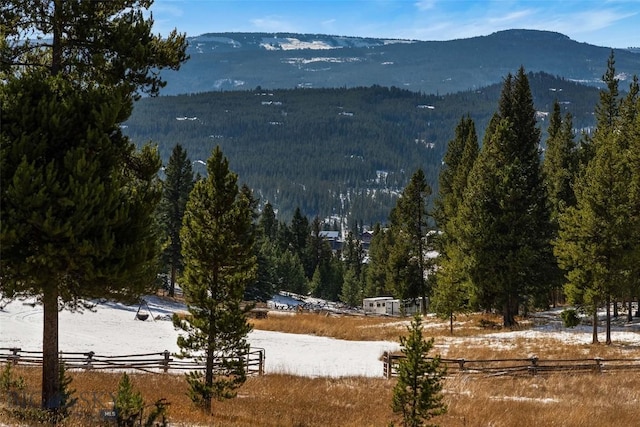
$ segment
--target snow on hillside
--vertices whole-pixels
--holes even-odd
[[[179,352],[176,342],[179,332],[175,330],[170,319],[172,313],[186,310],[184,305],[151,296],[145,298],[152,315],[147,322],[134,319],[139,307],[109,302],[98,303],[93,312],[75,313],[64,311],[60,313],[60,332],[59,345],[61,352],[94,352],[99,355],[117,355],[151,353],[164,351]],[[255,330],[249,334],[248,341],[252,347],[265,349],[265,373],[283,373],[314,377],[331,377],[354,376],[382,377],[383,367],[379,359],[383,352],[397,350],[400,346],[394,342],[364,342],[346,341],[323,337]],[[41,306],[35,305],[33,299],[8,303],[0,313],[0,348],[18,347],[29,351],[41,351],[43,311]],[[283,304],[295,305],[295,299],[284,297],[274,304]],[[141,311],[149,312],[144,304]]]

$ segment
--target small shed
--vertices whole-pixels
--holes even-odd
[[[382,315],[387,314],[387,302],[392,301],[394,297],[373,297],[371,298],[365,298],[363,301],[363,309],[366,314],[378,314]]]

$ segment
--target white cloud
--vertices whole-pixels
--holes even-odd
[[[638,15],[638,13],[621,13],[611,10],[593,10],[591,11],[587,11],[576,14],[576,15],[573,21],[573,30],[577,32],[584,32],[597,30],[608,27],[620,20]]]
[[[419,11],[424,11],[429,10],[434,8],[436,3],[436,0],[420,0],[415,3],[415,5]]]
[[[502,16],[497,17],[488,19],[488,23],[491,25],[509,25],[520,22],[524,19],[533,15],[534,13],[532,10],[528,9],[527,10],[515,11]]]

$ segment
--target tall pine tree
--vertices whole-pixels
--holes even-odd
[[[464,274],[464,260],[463,253],[459,250],[460,230],[458,223],[459,207],[462,203],[470,172],[479,152],[478,141],[474,122],[468,116],[461,119],[455,131],[455,138],[449,142],[444,159],[444,166],[439,178],[439,193],[435,203],[435,210],[434,215],[440,233],[437,239],[437,247],[439,251],[438,262],[433,298],[433,308],[438,315],[449,320],[450,332],[453,333],[453,321],[456,312],[463,311],[468,301],[468,279]]]
[[[169,296],[173,297],[175,293],[175,286],[177,275],[182,272],[183,266],[181,250],[182,246],[180,238],[180,232],[188,198],[194,183],[194,177],[191,162],[182,146],[178,143],[174,148],[165,169],[166,178],[163,185],[162,199],[159,207],[160,219],[166,239],[163,251],[163,261],[169,268]]]
[[[427,300],[431,291],[427,278],[428,273],[432,270],[432,259],[428,257],[428,252],[433,249],[433,242],[429,238],[432,227],[429,221],[428,199],[432,193],[422,169],[418,169],[412,176],[391,213],[391,224],[390,231],[394,236],[394,243],[391,249],[388,263],[392,278],[395,296],[402,299],[421,299],[423,312],[427,310]]]
[[[245,287],[256,280],[256,261],[253,250],[254,230],[252,223],[252,201],[245,191],[239,191],[237,175],[230,171],[228,161],[217,146],[207,162],[208,176],[196,183],[188,201],[181,235],[185,268],[183,280],[184,295],[191,318],[187,320],[174,319],[175,325],[186,331],[188,335],[179,337],[178,344],[184,355],[192,355],[205,362],[205,374],[192,373],[187,376],[190,387],[192,399],[206,411],[210,413],[212,400],[234,397],[236,388],[245,382],[244,358],[248,349],[246,338],[251,329],[247,321],[242,303]]]
[[[74,0],[7,0],[0,7],[0,78],[3,118],[1,129],[3,142],[2,165],[2,292],[38,296],[44,311],[42,385],[42,406],[54,410],[59,406],[58,319],[59,303],[76,308],[81,299],[99,296],[118,299],[139,293],[149,282],[157,255],[154,241],[152,214],[158,199],[155,177],[159,164],[158,155],[148,148],[140,152],[120,133],[119,125],[129,117],[134,99],[144,93],[155,95],[164,84],[157,71],[166,67],[177,69],[185,59],[186,37],[173,32],[166,38],[152,35],[153,20],[145,12],[153,2],[149,0],[114,0],[105,2]],[[25,192],[31,185],[33,192]]]
[[[546,142],[546,147],[543,164],[543,175],[548,197],[550,212],[550,218],[552,230],[552,240],[557,238],[559,229],[558,220],[561,213],[569,207],[575,205],[574,183],[578,174],[579,160],[579,154],[574,139],[572,117],[568,112],[563,119],[561,115],[560,104],[555,100],[548,130],[549,137]],[[553,280],[552,299],[554,305],[562,297],[561,293],[564,282],[562,271],[558,267],[552,276]]]
[[[475,299],[487,309],[496,307],[502,311],[504,326],[515,326],[515,317],[521,305],[527,306],[535,302],[542,304],[546,303],[554,262],[550,244],[551,232],[545,190],[542,179],[539,152],[539,130],[536,126],[536,117],[528,81],[524,69],[520,68],[516,76],[507,76],[504,84],[498,111],[489,126],[481,152],[469,176],[469,182],[461,210],[461,248],[466,259],[467,274],[473,285]]]
[[[638,218],[640,211],[635,184],[638,172],[633,160],[633,151],[637,146],[636,136],[631,132],[638,102],[637,79],[632,84],[627,100],[621,103],[618,97],[618,81],[615,75],[615,62],[612,54],[609,59],[606,73],[602,76],[607,88],[601,92],[600,103],[596,109],[597,129],[590,143],[593,155],[576,181],[575,190],[577,204],[560,215],[560,232],[555,247],[555,252],[561,267],[567,271],[566,291],[571,302],[584,305],[593,316],[593,343],[598,343],[598,308],[604,304],[606,308],[606,343],[611,344],[611,317],[610,308],[612,299],[623,296],[638,283],[632,272],[638,272]]]

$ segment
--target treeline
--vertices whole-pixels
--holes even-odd
[[[608,89],[602,90],[595,111],[597,126],[592,135],[576,135],[572,114],[563,112],[559,101],[552,104],[545,157],[541,156],[541,133],[530,87],[531,77],[521,68],[516,75],[507,75],[494,113],[480,145],[475,121],[468,115],[460,118],[444,157],[444,166],[438,177],[440,192],[435,195],[422,168],[417,168],[395,202],[385,223],[377,223],[367,252],[361,239],[362,223],[357,224],[345,235],[343,244],[333,248],[324,231],[341,229],[341,223],[326,221],[317,216],[311,220],[297,207],[290,221],[281,220],[269,201],[258,211],[258,200],[253,197],[255,244],[253,251],[257,264],[256,280],[246,286],[245,299],[266,299],[280,289],[360,306],[363,297],[388,295],[403,299],[416,299],[453,323],[454,314],[474,309],[501,312],[505,326],[515,326],[517,315],[539,308],[545,308],[564,298],[594,316],[594,343],[597,339],[597,309],[616,300],[630,303],[640,295],[639,267],[640,259],[640,91],[636,78],[625,95],[620,95],[612,56],[604,80]],[[608,314],[606,342],[611,343],[610,318]],[[167,168],[168,179],[175,175],[171,161]],[[182,157],[185,170],[192,165]]]
[[[480,134],[487,125],[500,94],[500,84],[481,89],[443,96],[421,94],[391,87],[279,90],[262,90],[210,93],[142,99],[136,104],[132,117],[124,124],[124,132],[139,144],[151,140],[158,144],[162,160],[166,163],[174,145],[180,143],[189,154],[196,172],[204,173],[203,164],[215,146],[220,146],[241,178],[259,197],[262,203],[269,201],[282,219],[290,219],[297,207],[308,217],[339,215],[370,225],[385,221],[400,191],[407,183],[413,171],[422,168],[428,182],[436,192],[442,160],[458,119],[467,113],[473,118]],[[594,124],[592,112],[597,101],[597,90],[542,73],[529,75],[541,126],[545,130],[553,102],[557,98],[563,110],[573,114],[575,129],[590,129]]]

